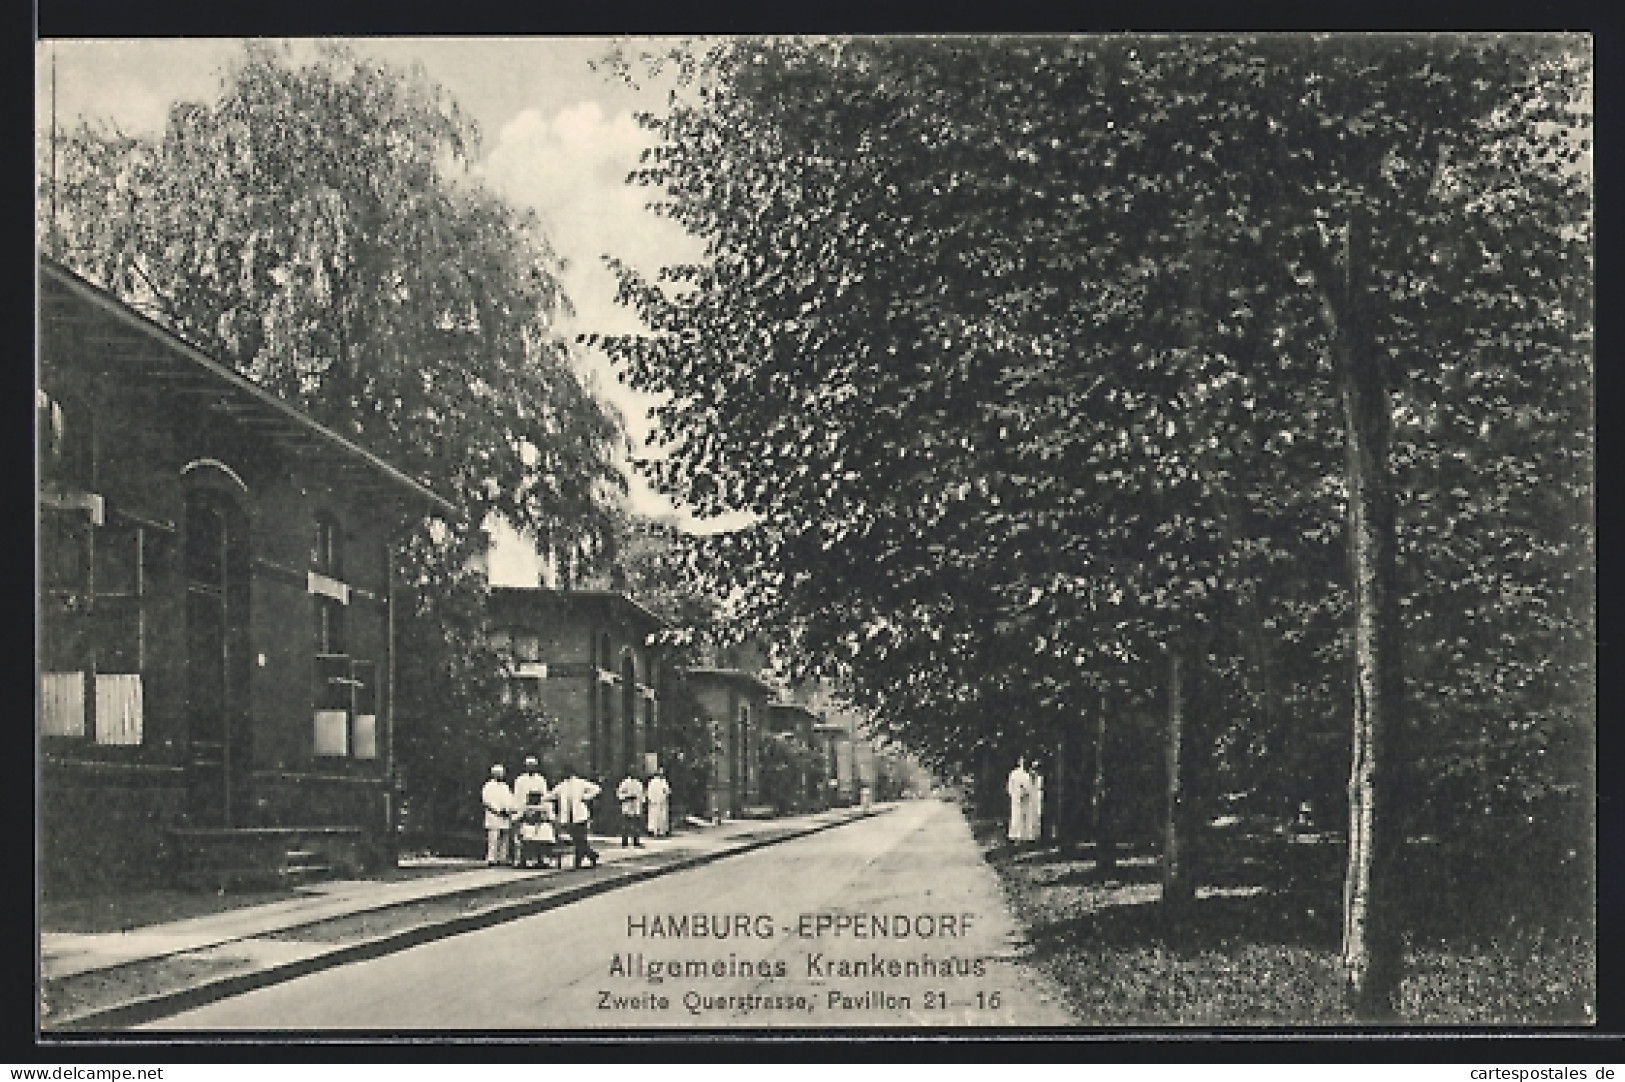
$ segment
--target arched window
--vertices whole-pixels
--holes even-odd
[[[346,619],[352,592],[345,580],[345,536],[340,518],[326,509],[314,515],[309,586],[313,607],[313,644],[315,683],[312,700],[314,719],[313,753],[319,757],[380,758],[381,752],[379,740],[376,662],[352,657]]]
[[[96,733],[93,722],[87,730],[87,706],[94,706],[95,686],[87,699],[86,683],[100,635],[92,616],[100,614],[91,601],[93,536],[103,517],[99,498],[91,494],[93,482],[90,412],[81,400],[40,388],[36,391],[36,431],[39,490],[39,534],[41,626],[41,723],[43,736],[83,738]]]
[[[313,591],[314,605],[314,633],[315,653],[319,655],[346,655],[345,616],[346,606],[342,591],[317,583],[326,588],[321,592]],[[316,514],[311,561],[312,572],[336,585],[342,578],[343,549],[342,534],[337,518],[329,512],[323,511]]]
[[[36,395],[36,434],[40,480],[44,486],[73,491],[88,491],[92,489],[93,437],[90,411],[80,399],[56,395],[40,387]]]
[[[607,684],[600,684],[597,691],[599,704],[597,724],[593,727],[591,746],[592,767],[595,773],[607,772],[613,751],[608,746],[611,732],[611,724],[610,715],[613,708],[613,696],[611,687]]]
[[[614,712],[615,697],[607,678],[601,678],[599,689],[600,706],[597,730],[594,736],[595,769],[605,772],[613,771],[616,761]],[[602,673],[614,673],[614,665],[611,637],[606,633],[601,636],[599,641],[598,666]]]
[[[142,743],[146,565],[155,546],[142,523],[123,512],[110,513],[97,493],[90,407],[88,400],[41,388],[36,391],[36,432],[40,486],[39,531],[41,626],[41,733],[47,737],[89,738],[100,744],[137,745]]]
[[[621,722],[622,768],[632,772],[638,771],[636,734],[637,712],[637,689],[635,663],[631,651],[625,650],[621,662],[622,702],[621,706],[622,712]]]
[[[515,662],[529,664],[539,663],[542,659],[541,650],[541,640],[538,633],[530,631],[517,631],[513,637],[513,655]]]
[[[334,578],[342,578],[342,534],[337,518],[329,512],[323,511],[316,515],[311,567],[318,572]]]
[[[643,717],[645,752],[654,754],[658,757],[664,755],[664,750],[657,727],[654,699],[646,697],[644,701]]]

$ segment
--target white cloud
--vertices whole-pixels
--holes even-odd
[[[607,115],[598,101],[582,100],[558,110],[551,118],[534,108],[521,111],[498,129],[496,143],[479,168],[486,181],[505,197],[537,211],[554,247],[565,260],[564,285],[577,311],[568,333],[630,333],[642,327],[633,312],[615,303],[616,281],[601,259],[607,253],[650,275],[664,265],[699,259],[702,246],[677,225],[648,211],[645,205],[659,194],[625,180],[653,139],[625,109]],[[648,410],[660,400],[625,387],[603,355],[590,350],[585,359],[588,375],[601,395],[621,409],[634,442],[642,447],[649,431]],[[649,514],[670,514],[672,505],[636,476],[629,476],[632,509]],[[697,524],[693,528],[713,530],[723,523]]]
[[[495,146],[482,164],[482,172],[492,186],[515,202],[536,208],[557,250],[567,260],[566,287],[577,307],[577,329],[594,332],[628,331],[638,327],[634,315],[614,303],[614,280],[601,263],[607,253],[651,273],[661,265],[696,258],[700,247],[680,227],[645,210],[651,191],[625,182],[627,174],[638,166],[639,155],[653,140],[625,111],[606,116],[598,102],[588,100],[566,107],[550,119],[533,109],[522,111],[500,129]]]

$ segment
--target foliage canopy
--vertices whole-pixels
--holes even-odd
[[[732,41],[688,57],[691,93],[649,124],[663,140],[634,179],[660,192],[659,208],[706,241],[706,260],[647,279],[621,264],[622,294],[653,331],[603,341],[637,387],[665,394],[651,476],[703,514],[750,509],[760,524],[710,544],[714,579],[751,597],[759,620],[791,630],[802,662],[851,674],[886,723],[918,750],[960,767],[979,745],[1031,742],[1095,705],[1100,688],[1146,689],[1145,665],[1175,633],[1197,638],[1244,713],[1326,730],[1348,702],[1344,436],[1328,312],[1358,246],[1370,350],[1393,405],[1406,624],[1424,650],[1408,679],[1443,774],[1466,769],[1473,741],[1504,748],[1584,719],[1589,590],[1589,203],[1585,56],[1565,38],[1198,37],[970,41]],[[1235,749],[1268,745],[1268,732],[1231,733]],[[1495,769],[1526,775],[1531,758],[1507,754]]]

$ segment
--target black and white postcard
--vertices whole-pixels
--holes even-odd
[[[882,1035],[1430,1029],[1590,1032],[1597,1025],[1593,45],[1584,33],[38,39],[35,43],[38,1037],[102,1035]]]

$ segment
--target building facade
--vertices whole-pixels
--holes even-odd
[[[556,725],[557,744],[545,756],[545,766],[555,772],[568,765],[591,776],[612,781],[630,771],[644,776],[658,763],[660,751],[660,711],[661,657],[650,639],[662,626],[660,619],[621,592],[601,590],[561,590],[542,587],[496,587],[491,592],[489,616],[491,644],[510,661],[512,694],[544,711]]]
[[[710,817],[739,817],[762,806],[761,777],[762,736],[770,722],[768,707],[773,688],[753,673],[742,669],[688,668],[684,678],[705,724],[709,726],[712,736],[713,763],[707,793],[705,814]]]
[[[863,712],[849,705],[824,685],[814,682],[794,689],[793,700],[814,713],[813,747],[824,763],[822,783],[828,804],[851,805],[861,801],[864,788],[869,789],[873,798],[877,777],[876,755]]]
[[[427,513],[454,509],[421,485],[204,354],[74,273],[43,260],[40,271],[39,383],[37,387],[40,833],[45,886],[67,890],[162,877],[185,851],[189,838],[311,828],[343,833],[352,860],[384,859],[392,838],[393,758],[391,528]]]
[[[798,778],[791,808],[812,809],[826,804],[824,756],[818,754],[820,742],[814,729],[819,719],[814,712],[802,704],[794,702],[776,702],[769,705],[772,732],[790,741],[793,746],[813,751],[815,757]]]

